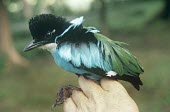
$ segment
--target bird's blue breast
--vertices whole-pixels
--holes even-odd
[[[58,49],[54,48],[51,52],[55,61],[56,64],[62,68],[70,72],[76,73],[78,74],[82,74],[89,73],[87,71],[80,69],[79,69],[75,67],[70,63],[59,55],[59,53]]]
[[[53,48],[51,51],[52,54],[57,65],[58,65],[62,68],[63,68],[68,71],[71,72],[78,74],[80,74],[84,75],[85,74],[89,76],[86,76],[92,79],[97,80],[101,78],[101,76],[97,75],[96,76],[96,72],[92,70],[93,68],[100,69],[99,71],[104,71],[106,72],[112,70],[112,66],[109,63],[109,62],[104,59],[100,50],[98,47],[98,46],[91,42],[87,43],[81,43],[77,44],[68,42],[67,42],[60,44],[57,48]]]

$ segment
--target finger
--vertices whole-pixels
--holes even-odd
[[[80,76],[79,79],[79,84],[84,93],[88,98],[96,96],[97,94],[101,94],[102,91],[103,93],[103,89],[97,84],[93,81],[89,79],[86,79],[82,76]]]
[[[72,99],[70,98],[68,98],[64,103],[64,112],[76,112],[76,108],[77,108]]]
[[[71,99],[72,98],[74,103],[75,103],[78,108],[80,108],[84,106],[88,100],[88,98],[84,95],[82,91],[78,91],[74,90],[72,93]]]
[[[117,81],[112,79],[113,80],[109,79],[103,78],[105,79],[102,79],[100,83],[101,83],[101,86],[104,90],[112,92],[117,93],[119,94],[120,92],[123,93],[127,94],[127,92],[123,86]]]

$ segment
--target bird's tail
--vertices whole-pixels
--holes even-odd
[[[137,77],[136,77],[125,75],[121,76],[114,77],[114,79],[122,80],[130,82],[138,91],[140,90],[140,86],[144,85],[143,84],[142,81],[141,81],[139,76]]]

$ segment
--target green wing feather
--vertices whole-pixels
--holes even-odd
[[[143,68],[140,66],[135,56],[132,55],[127,49],[123,48],[123,45],[127,45],[127,44],[122,42],[114,41],[110,39],[105,36],[98,33],[94,33],[94,35],[98,41],[100,45],[100,48],[102,52],[104,55],[105,60],[110,60],[110,64],[112,65],[114,71],[116,71],[121,77],[124,74],[131,76],[137,76],[142,73],[144,72]]]

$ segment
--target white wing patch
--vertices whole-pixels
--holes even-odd
[[[108,74],[105,76],[111,77],[112,76],[116,76],[117,74],[117,72],[113,71],[109,71],[105,74]]]

